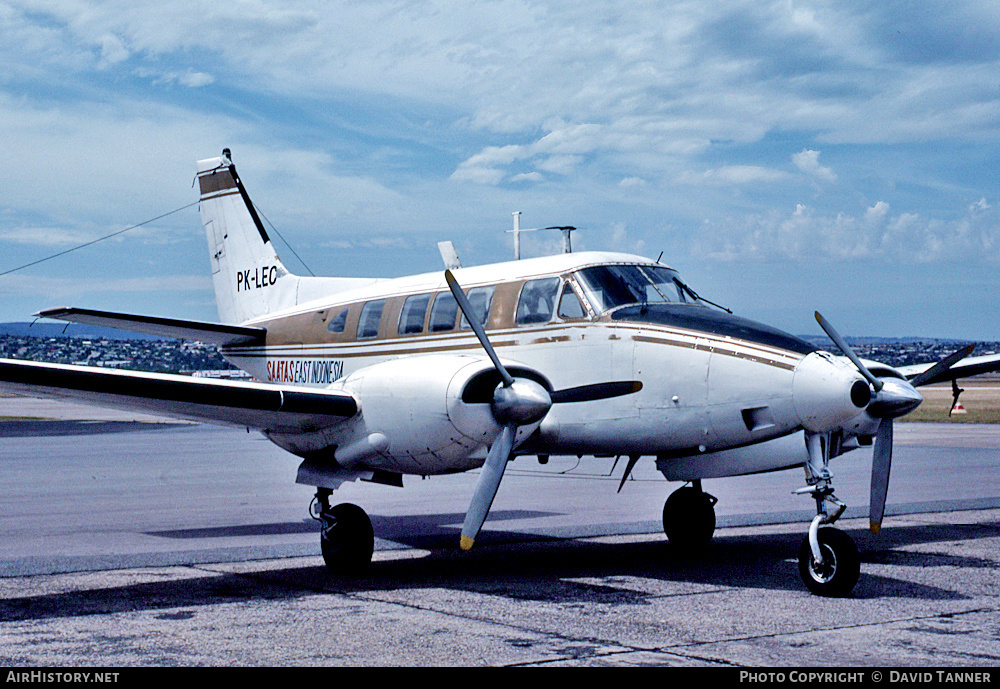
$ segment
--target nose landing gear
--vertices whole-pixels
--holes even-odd
[[[811,526],[809,535],[803,540],[799,550],[798,559],[800,576],[808,589],[814,594],[827,597],[842,597],[849,594],[858,580],[860,571],[860,560],[858,551],[852,539],[843,531],[833,528],[815,529],[815,543],[821,557],[816,559],[813,549],[813,530]]]
[[[860,572],[860,557],[856,546],[850,536],[838,529],[830,527],[843,513],[848,506],[835,497],[829,465],[832,439],[829,434],[808,434],[806,439],[809,458],[805,466],[807,486],[794,492],[798,494],[810,494],[816,502],[817,514],[811,522],[808,534],[803,540],[799,548],[798,561],[800,576],[808,589],[814,594],[829,597],[842,597],[848,595],[857,583]],[[828,512],[827,505],[833,508]]]

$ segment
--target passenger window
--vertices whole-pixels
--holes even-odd
[[[563,284],[564,285],[560,300],[558,314],[561,319],[578,319],[583,318],[587,315],[578,297],[569,282]]]
[[[349,309],[350,308],[345,308],[332,318],[328,324],[328,331],[332,333],[339,334],[345,331]]]
[[[453,295],[449,292],[438,293],[435,299],[431,310],[430,323],[430,332],[440,332],[454,329],[458,312],[458,305]]]
[[[369,339],[374,338],[378,335],[380,322],[383,309],[385,305],[385,300],[380,300],[366,303],[361,312],[357,333],[357,339]]]
[[[522,325],[548,322],[552,317],[558,292],[559,278],[553,277],[526,282],[522,289],[517,308],[515,321],[516,325]]]
[[[494,286],[472,288],[467,294],[467,298],[470,303],[479,323],[484,326],[488,318],[489,311],[495,288]],[[464,330],[471,329],[471,326],[463,314],[461,321],[460,328]]]
[[[423,329],[425,317],[430,300],[430,294],[424,294],[411,296],[406,299],[403,305],[400,316],[398,331],[400,335],[413,334],[421,333]]]

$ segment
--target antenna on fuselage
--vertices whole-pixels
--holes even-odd
[[[520,228],[520,219],[521,211],[513,212],[513,229],[507,232],[514,234],[514,256],[515,260],[520,260],[520,232],[531,232],[545,230],[560,230],[563,234],[563,253],[572,253],[571,233],[578,229],[573,226],[556,226],[540,228],[534,228],[524,229]]]

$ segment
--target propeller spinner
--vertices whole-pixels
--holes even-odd
[[[550,392],[534,380],[513,377],[500,361],[482,326],[481,317],[477,317],[463,290],[450,270],[445,270],[445,276],[447,283],[461,310],[499,374],[502,382],[495,390],[491,407],[494,417],[502,428],[489,450],[462,527],[460,546],[464,551],[471,548],[489,512],[513,449],[518,428],[539,422],[544,418],[553,404],[601,400],[637,392],[643,387],[639,381],[617,381],[587,385]]]

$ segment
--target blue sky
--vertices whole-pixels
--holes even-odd
[[[1000,340],[1000,174],[1000,7],[995,2],[901,3],[776,1],[580,3],[519,1],[441,2],[109,2],[0,0],[0,273],[196,201],[194,162],[229,148],[254,201],[316,274],[393,276],[442,268],[435,242],[452,239],[467,266],[511,257],[511,212],[522,211],[522,226],[577,225],[574,247],[660,255],[705,297],[796,334],[820,334],[811,313],[819,309],[845,334]],[[28,320],[40,308],[66,305],[215,320],[207,248],[195,207],[107,241],[0,278],[0,321]],[[558,251],[559,237],[538,234],[524,240],[526,256]],[[278,241],[290,269],[305,271]]]

